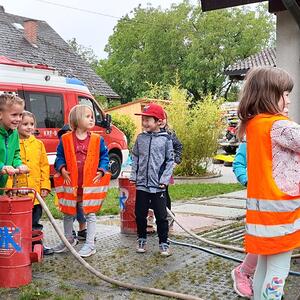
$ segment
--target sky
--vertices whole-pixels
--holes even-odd
[[[77,42],[87,47],[91,47],[99,58],[105,58],[106,54],[104,48],[108,41],[109,36],[113,33],[113,29],[119,18],[127,14],[140,4],[145,8],[150,2],[153,7],[161,6],[163,8],[169,8],[172,3],[179,3],[183,0],[92,0],[87,0],[83,1],[79,0],[0,0],[0,5],[2,5],[7,13],[23,16],[46,21],[63,39],[68,40],[76,37]],[[97,15],[81,11],[52,5],[48,3],[57,3],[63,5],[96,12],[101,13]],[[198,6],[199,0],[190,0],[190,3]],[[111,17],[100,15],[103,14],[110,15]]]

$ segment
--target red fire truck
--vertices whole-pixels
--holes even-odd
[[[127,145],[127,139],[123,132],[111,124],[111,115],[105,114],[82,81],[75,78],[71,78],[60,76],[56,70],[45,65],[36,65],[30,64],[0,56],[0,93],[15,93],[25,100],[26,109],[35,114],[37,121],[36,136],[44,142],[47,152],[52,174],[54,173],[53,165],[56,155],[56,148],[58,144],[57,132],[62,126],[68,122],[68,115],[71,108],[78,104],[85,104],[91,106],[95,114],[96,124],[93,131],[99,133],[104,139],[109,150],[110,162],[110,166],[113,178],[117,178],[120,172],[122,162],[126,161],[129,153]]]

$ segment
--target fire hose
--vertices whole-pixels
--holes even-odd
[[[120,281],[109,277],[105,275],[98,271],[94,268],[81,257],[72,246],[66,238],[63,233],[58,226],[55,220],[43,199],[37,192],[36,196],[38,200],[49,219],[52,225],[60,238],[74,257],[78,261],[89,271],[96,276],[102,280],[111,284],[127,289],[141,291],[145,293],[154,294],[178,299],[189,300],[204,300],[199,297],[170,291],[147,287],[137,285]]]
[[[220,243],[214,242],[203,237],[199,236],[190,230],[185,227],[178,221],[173,213],[167,208],[167,212],[177,225],[181,228],[187,233],[196,239],[211,246],[224,249],[243,253],[245,252],[243,248],[227,245]],[[244,261],[240,259],[232,256],[215,251],[207,248],[198,246],[193,244],[179,242],[171,239],[168,240],[175,245],[179,245],[194,248],[205,252],[217,256],[237,262],[241,262]],[[290,271],[289,274],[295,276],[300,276],[300,272]],[[292,255],[292,258],[299,258],[300,254],[295,254],[297,255]],[[222,196],[218,196],[218,198],[222,198]],[[227,198],[225,197],[223,196],[223,198]]]
[[[211,246],[212,246],[238,252],[245,253],[245,251],[243,248],[229,245],[227,245],[209,240],[196,234],[182,225],[176,218],[174,214],[167,208],[167,212],[177,225],[181,228],[187,233],[196,239]],[[243,200],[246,198],[240,197],[236,197],[232,196],[229,198],[234,199],[238,199]],[[217,197],[215,196],[209,196],[211,197],[202,198],[202,200],[207,200]],[[300,258],[300,254],[294,254],[296,255],[292,255],[292,258]],[[228,199],[228,196],[218,196],[218,198]]]

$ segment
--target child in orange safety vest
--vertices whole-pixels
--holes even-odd
[[[55,188],[59,201],[59,208],[64,214],[64,232],[66,237],[73,246],[77,244],[77,240],[72,236],[73,226],[73,218],[76,214],[78,207],[81,206],[87,221],[87,235],[85,243],[79,252],[80,257],[87,257],[96,253],[95,242],[94,240],[96,231],[96,212],[100,210],[108,189],[111,174],[107,172],[109,161],[107,148],[102,137],[95,133],[89,132],[95,125],[95,119],[93,110],[88,105],[77,105],[71,109],[69,116],[69,124],[72,131],[64,134],[61,139],[57,149],[57,155],[55,163],[55,168],[58,173],[54,177]],[[57,253],[65,252],[67,249],[63,242],[52,249]]]
[[[245,249],[247,253],[258,255],[258,261],[253,280],[253,300],[261,300],[282,299],[284,284],[289,272],[292,251],[300,246],[300,192],[299,188],[300,178],[300,125],[293,122],[286,116],[290,102],[289,95],[293,87],[293,81],[287,72],[281,69],[272,67],[259,67],[251,69],[247,75],[240,97],[240,103],[238,111],[238,115],[241,121],[238,134],[241,140],[246,133],[247,139],[247,170],[248,174]]]

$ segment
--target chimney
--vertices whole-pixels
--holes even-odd
[[[25,20],[23,24],[24,30],[24,36],[27,41],[35,47],[37,47],[37,41],[38,25],[36,20],[28,19],[30,20]]]
[[[4,7],[0,5],[0,13],[5,13],[5,11]]]

